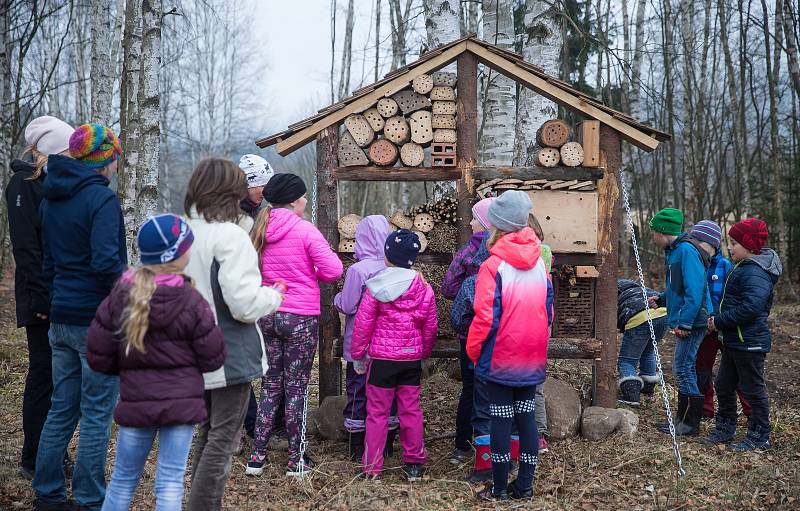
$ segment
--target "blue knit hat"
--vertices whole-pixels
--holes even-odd
[[[172,214],[160,214],[152,217],[142,224],[137,235],[137,242],[141,263],[145,265],[165,264],[177,259],[185,253],[192,245],[194,237],[189,225],[179,216]]]
[[[714,222],[709,220],[702,220],[693,226],[690,232],[691,236],[700,241],[705,242],[717,249],[720,248],[722,233],[720,226]]]
[[[406,229],[400,229],[393,232],[387,237],[385,245],[385,255],[388,260],[397,267],[410,268],[413,264],[419,253],[421,246],[419,238],[416,233]]]

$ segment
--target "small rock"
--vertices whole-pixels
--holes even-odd
[[[618,414],[616,409],[612,409],[600,407],[589,407],[584,412],[581,421],[581,435],[585,438],[591,441],[598,441],[605,438],[615,431],[620,420],[620,414]]]
[[[580,426],[581,410],[580,398],[577,391],[569,384],[554,378],[550,377],[544,383],[545,402],[549,435],[551,439],[559,440],[577,435]]]
[[[345,394],[340,396],[329,396],[324,399],[318,410],[315,411],[313,417],[316,427],[317,433],[324,438],[332,440],[343,440],[347,438],[347,434],[344,425],[343,412],[347,399]]]
[[[617,409],[620,415],[620,419],[616,428],[616,432],[626,435],[631,436],[635,435],[638,429],[639,418],[637,414],[631,410],[625,409]]]

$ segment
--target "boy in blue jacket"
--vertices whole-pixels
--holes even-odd
[[[678,385],[678,408],[674,423],[676,434],[694,436],[698,434],[704,398],[698,387],[695,365],[697,352],[707,330],[707,319],[713,310],[706,280],[706,271],[716,250],[709,242],[698,239],[682,232],[683,212],[673,208],[666,208],[656,213],[649,224],[655,243],[665,250],[666,266],[666,290],[657,298],[650,298],[651,306],[667,305],[667,326],[677,337],[673,361],[673,369]],[[669,433],[668,423],[660,423],[656,426],[661,432]]]
[[[710,444],[727,443],[733,439],[736,428],[736,388],[740,386],[752,409],[745,438],[731,445],[732,449],[738,451],[764,450],[770,447],[769,401],[764,376],[764,363],[766,355],[771,349],[771,337],[768,321],[774,294],[774,286],[782,272],[782,266],[778,255],[774,250],[764,247],[768,234],[767,223],[755,218],[749,218],[733,225],[729,231],[729,251],[735,265],[725,284],[719,312],[708,320],[708,329],[721,332],[723,351],[716,383],[719,404],[715,424],[715,430],[704,441]]]

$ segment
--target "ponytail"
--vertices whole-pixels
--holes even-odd
[[[269,205],[260,211],[256,219],[255,224],[250,233],[250,237],[256,251],[259,256],[259,268],[261,265],[261,254],[267,243],[266,237],[266,233],[269,223],[270,216],[273,206]]]
[[[134,272],[133,284],[129,292],[127,305],[123,312],[122,332],[124,331],[127,342],[126,355],[130,353],[131,346],[141,353],[145,353],[144,339],[149,323],[150,301],[156,289],[155,274],[148,266],[140,266]]]
[[[490,248],[501,238],[507,234],[509,234],[508,232],[500,230],[492,226],[490,237],[487,243],[487,247]]]
[[[41,175],[48,160],[48,156],[40,152],[33,146],[28,146],[25,150],[23,154],[30,154],[32,158],[35,169],[33,173],[27,180],[34,180],[38,179]]]

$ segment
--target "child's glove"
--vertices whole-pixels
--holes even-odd
[[[363,358],[358,360],[353,360],[353,364],[355,372],[360,375],[366,374],[370,359],[368,355]]]

